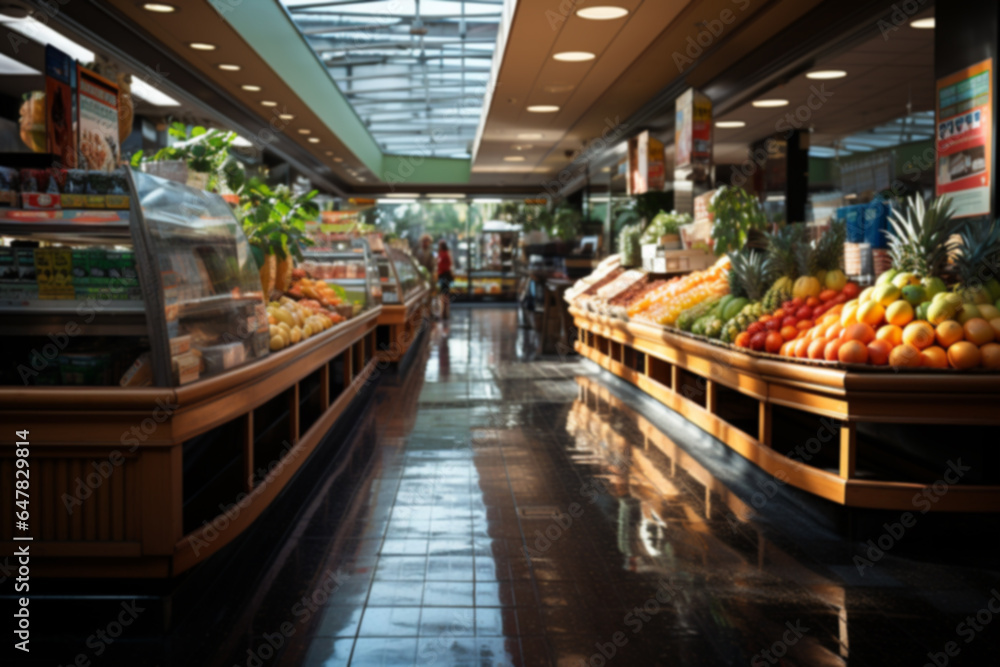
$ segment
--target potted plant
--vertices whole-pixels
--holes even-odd
[[[313,245],[313,241],[305,233],[306,223],[316,218],[319,212],[318,205],[313,201],[319,191],[314,190],[298,196],[292,194],[291,189],[283,185],[272,188],[259,181],[252,181],[244,187],[240,212],[244,231],[260,268],[261,283],[266,297],[273,291],[285,292],[291,284],[294,259],[303,260],[303,248]]]
[[[756,197],[741,188],[735,187],[721,186],[712,198],[708,208],[715,218],[711,234],[714,244],[714,252],[717,257],[729,252],[741,250],[746,244],[752,232],[759,232],[767,227],[766,216]]]
[[[680,226],[691,223],[691,216],[687,214],[680,214],[675,211],[668,213],[661,210],[652,220],[644,232],[642,240],[643,244],[657,243],[669,250],[676,250],[681,248],[679,230]]]
[[[245,174],[239,162],[230,154],[229,149],[237,137],[236,133],[195,126],[189,129],[183,123],[173,122],[167,133],[177,141],[173,144],[160,149],[150,157],[144,157],[142,150],[134,154],[131,161],[133,167],[141,167],[148,173],[185,183],[192,187],[205,190],[219,189],[224,184],[231,192],[238,193],[245,183]]]

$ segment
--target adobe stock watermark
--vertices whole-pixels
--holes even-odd
[[[959,636],[964,638],[964,644],[970,644],[994,620],[994,616],[1000,613],[1000,591],[994,588],[990,591],[991,596],[984,605],[974,616],[969,616],[957,624],[955,631]],[[945,667],[950,664],[952,658],[958,656],[961,652],[960,644],[954,641],[949,641],[944,646],[942,651],[927,653],[929,661],[922,667]]]
[[[903,2],[891,5],[892,10],[888,20],[884,19],[880,19],[876,24],[884,41],[888,41],[891,34],[907,26],[911,18],[921,10],[926,3],[926,0],[904,0]]]
[[[83,651],[77,654],[71,662],[66,663],[65,667],[89,667],[92,663],[91,655],[95,659],[101,657],[123,634],[126,628],[131,626],[146,608],[138,606],[137,601],[121,602],[121,609],[115,618],[104,626],[95,630],[85,641],[85,646],[91,651]]]
[[[679,73],[682,73],[699,58],[719,39],[723,36],[729,26],[736,21],[737,13],[729,8],[724,8],[716,18],[701,21],[696,24],[704,28],[696,34],[688,36],[683,53],[679,51],[673,51],[672,58]],[[736,6],[741,13],[751,5],[751,0],[731,0],[732,4]]]
[[[874,564],[883,559],[888,552],[905,536],[907,530],[916,525],[917,517],[911,512],[903,512],[897,522],[883,524],[884,532],[875,539],[869,539],[866,543],[865,556],[855,555],[853,561],[860,575],[864,577],[865,569],[874,567]],[[956,484],[972,468],[962,464],[960,458],[955,461],[947,461],[948,467],[940,479],[925,487],[913,496],[911,503],[921,514],[925,514],[948,493],[950,486]]]

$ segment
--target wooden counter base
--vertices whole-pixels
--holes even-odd
[[[0,425],[7,431],[30,430],[32,574],[43,577],[167,577],[183,572],[228,544],[258,517],[299,470],[355,396],[370,382],[377,367],[375,329],[380,310],[376,308],[255,363],[178,388],[0,388]],[[15,547],[13,494],[0,497],[0,540],[9,554]],[[0,479],[14,479],[12,447],[0,450]],[[194,490],[206,498],[189,498],[194,480],[185,480],[185,456],[194,456],[187,467],[207,485]]]
[[[799,489],[845,506],[878,509],[914,510],[914,496],[927,489],[924,483],[857,479],[856,472],[858,422],[952,424],[1000,424],[1000,376],[989,374],[866,373],[810,366],[755,357],[648,325],[618,320],[570,308],[579,335],[574,347],[581,355],[646,392],[770,474]],[[772,448],[772,405],[787,407],[838,421],[834,435],[839,441],[839,471],[834,473],[783,455]],[[1000,512],[1000,486],[954,484],[930,506],[934,511]],[[758,401],[758,432],[749,434],[718,416],[718,391],[724,387]],[[694,375],[704,396],[703,404],[691,398],[681,373]]]
[[[430,311],[431,292],[429,288],[423,288],[402,305],[382,305],[382,313],[378,319],[378,354],[380,361],[395,363],[403,359],[413,342],[417,338],[424,321]]]

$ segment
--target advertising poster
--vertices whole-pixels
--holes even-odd
[[[675,110],[675,168],[693,167],[695,181],[700,181],[707,177],[712,157],[712,103],[706,96],[692,89],[690,89],[677,98]]]
[[[664,144],[651,136],[647,130],[629,140],[628,149],[628,175],[627,188],[628,194],[633,195],[643,194],[650,191],[662,191],[665,186],[665,155]]]
[[[691,165],[693,143],[693,104],[694,90],[690,89],[677,98],[675,112],[675,168],[681,168]]]
[[[111,172],[118,163],[120,154],[118,127],[118,87],[108,80],[85,68],[78,67],[77,72],[78,94],[78,127],[80,163],[82,168]]]
[[[46,45],[45,52],[46,151],[55,155],[63,168],[75,168],[77,164],[76,135],[73,128],[73,89],[75,84],[76,64],[73,59],[51,45]]]
[[[937,158],[936,195],[946,195],[952,198],[957,217],[991,215],[992,103],[992,60],[989,59],[937,81],[936,128],[936,154]]]

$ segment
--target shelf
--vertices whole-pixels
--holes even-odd
[[[91,309],[101,314],[111,315],[145,313],[145,307],[144,302],[131,300],[113,301],[106,306],[101,306],[95,296],[92,301],[88,299],[62,300],[43,300],[21,301],[15,303],[11,300],[0,300],[0,315],[39,314],[51,314],[56,315],[77,314],[88,315]]]
[[[189,317],[202,314],[216,312],[228,306],[240,306],[239,302],[264,303],[259,295],[234,296],[229,294],[223,294],[184,301],[176,304],[180,317]],[[168,309],[172,306],[168,305]]]
[[[74,336],[144,336],[149,334],[143,302],[129,301],[116,302],[103,308],[95,304],[89,306],[87,301],[69,301],[32,302],[23,306],[0,305],[0,336],[25,336],[67,333],[68,327],[73,324]]]
[[[326,279],[320,279],[329,284],[335,284],[343,286],[346,285],[366,285],[366,278],[324,278]]]
[[[12,209],[0,209],[0,235],[18,237],[27,237],[64,243],[77,242],[91,244],[105,242],[120,245],[131,245],[130,219],[128,211],[105,210],[93,210],[43,211]]]

